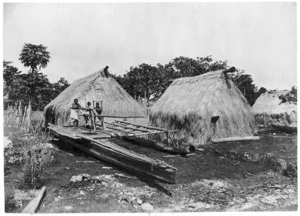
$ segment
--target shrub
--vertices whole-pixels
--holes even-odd
[[[42,181],[42,174],[44,165],[53,161],[52,149],[48,147],[45,144],[49,138],[48,134],[42,131],[40,126],[35,128],[31,128],[30,133],[19,135],[21,134],[16,134],[13,136],[11,138],[13,144],[11,148],[6,148],[4,152],[5,166],[8,170],[9,166],[7,165],[13,165],[22,166],[23,170],[23,174],[22,181],[19,188],[30,189],[35,189],[41,187]],[[9,172],[6,173],[9,174]]]

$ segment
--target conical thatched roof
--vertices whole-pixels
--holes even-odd
[[[280,91],[270,91],[263,94],[258,98],[252,108],[255,115],[256,122],[263,124],[268,125],[268,124],[277,126],[288,127],[297,127],[297,104],[294,102],[290,102],[288,101],[283,103],[279,96],[287,94],[290,91],[286,90]]]
[[[240,136],[240,137],[253,135],[254,123],[254,117],[250,106],[245,98],[239,90],[231,80],[227,79],[226,75],[221,71],[216,71],[193,77],[176,79],[151,109],[150,120],[153,125],[167,128],[181,130],[175,136],[181,145],[189,144],[196,146],[206,144],[213,138],[222,138]],[[220,116],[216,124],[211,123],[212,116]]]
[[[86,106],[87,102],[91,102],[93,105],[93,101],[103,101],[103,115],[130,116],[143,116],[144,113],[140,105],[111,77],[106,77],[103,72],[103,70],[100,70],[86,77],[77,80],[73,83],[45,107],[44,111],[46,119],[46,123],[51,122],[58,124],[66,124],[69,120],[70,108],[75,98],[77,98],[81,106],[84,107]]]

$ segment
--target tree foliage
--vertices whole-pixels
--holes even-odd
[[[282,102],[283,103],[288,102],[292,102],[297,103],[297,87],[295,86],[293,86],[290,91],[285,94],[280,95],[279,98]]]
[[[31,73],[22,73],[15,67],[11,65],[11,62],[3,61],[3,76],[5,84],[4,87],[4,95],[6,95],[8,100],[17,102],[19,101],[23,101],[23,104],[27,104],[30,99],[31,101],[33,111],[34,110],[43,110],[45,106],[66,88],[69,86],[68,81],[63,78],[52,84],[48,79],[46,75],[37,72],[33,74]]]
[[[132,66],[123,76],[110,74],[130,95],[136,99],[145,97],[148,103],[151,99],[155,100],[159,98],[173,81],[175,79],[182,77],[191,77],[203,74],[212,71],[222,70],[230,68],[226,60],[213,61],[212,56],[198,57],[195,59],[188,57],[180,56],[171,60],[165,65],[159,63],[155,66],[144,63],[137,66]],[[6,84],[4,90],[4,94],[9,95],[8,97],[13,100],[31,101],[33,109],[37,109],[42,110],[46,104],[47,104],[65,89],[69,86],[68,81],[63,78],[54,83],[50,83],[46,75],[42,74],[39,69],[46,67],[50,59],[50,54],[45,46],[26,43],[21,52],[19,60],[26,66],[30,68],[27,74],[22,74],[16,67],[11,66],[11,62],[3,61],[4,71],[4,79]],[[245,74],[243,70],[238,69],[234,72],[227,75],[233,80],[249,102],[251,106],[260,94],[266,91],[265,87],[258,90],[249,74]]]
[[[227,61],[213,61],[212,56],[198,57],[195,59],[187,57],[181,56],[173,59],[164,65],[158,63],[156,66],[143,63],[135,67],[130,67],[130,70],[122,76],[112,75],[128,93],[135,98],[146,98],[148,102],[151,99],[155,100],[159,98],[173,81],[175,79],[183,77],[191,77],[200,75],[211,71],[224,70],[229,68]],[[250,74],[245,74],[245,71],[241,69],[235,69],[237,70],[227,75],[237,84],[237,85],[248,101],[250,105],[253,105],[258,96],[266,90],[265,88],[257,89]]]
[[[47,50],[47,47],[43,46],[42,44],[38,45],[31,44],[26,42],[21,52],[19,59],[24,65],[25,67],[29,67],[31,68],[30,72],[32,73],[37,72],[42,68],[45,68],[49,62],[50,58],[50,54]]]
[[[131,67],[129,71],[125,75],[121,76],[113,76],[128,93],[135,98],[145,98],[149,102],[150,99],[158,99],[164,92],[172,82],[175,79],[182,77],[188,77],[200,75],[209,71],[213,71],[228,68],[227,61],[213,61],[212,56],[200,57],[195,59],[187,57],[180,56],[173,59],[168,63],[164,65],[158,63],[156,66],[149,65],[144,63],[139,65],[135,67]]]
[[[18,93],[19,98],[25,102],[26,103],[30,101],[31,101],[32,109],[35,110],[43,110],[44,106],[50,102],[52,98],[51,84],[46,76],[40,73],[30,74],[26,73],[28,74],[22,74],[20,75]]]
[[[12,62],[7,61],[3,61],[3,70],[4,88],[4,95],[8,97],[11,100],[15,100],[17,97],[18,96],[16,90],[17,92],[17,86],[19,74],[21,73],[18,68],[11,65]]]
[[[52,90],[51,97],[54,98],[55,98],[70,85],[66,79],[64,78],[60,78],[58,81],[52,84],[52,87],[51,92]]]

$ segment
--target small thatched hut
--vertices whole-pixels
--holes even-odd
[[[176,79],[173,82],[162,96],[154,105],[151,110],[150,116],[150,120],[153,125],[176,130],[180,130],[173,136],[180,146],[196,146],[208,144],[211,139],[233,137],[244,137],[253,135],[254,127],[254,116],[250,106],[244,96],[235,85],[227,76],[223,71],[216,71],[193,77]]]
[[[289,101],[283,102],[279,97],[288,93],[288,90],[284,90],[280,91],[270,91],[263,94],[258,98],[252,108],[254,113],[256,122],[259,124],[264,124],[265,126],[270,125],[277,127],[284,130],[284,129],[293,131],[297,129],[297,103]]]
[[[111,77],[106,75],[103,70],[100,70],[86,77],[79,79],[75,81],[52,101],[45,107],[44,111],[45,115],[46,123],[51,122],[55,124],[66,124],[69,122],[70,110],[72,104],[75,98],[77,98],[80,105],[84,108],[88,101],[89,102],[103,101],[103,115],[128,116],[143,116],[144,112],[140,105]]]

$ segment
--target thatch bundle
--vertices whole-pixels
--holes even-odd
[[[290,128],[292,130],[297,128],[297,103],[289,101],[283,102],[279,97],[288,93],[288,90],[284,90],[282,91],[270,91],[263,94],[258,98],[252,108],[255,115],[256,122],[260,124],[277,126],[282,129],[286,128],[286,129]]]
[[[238,137],[250,136],[253,135],[254,125],[254,117],[250,106],[245,98],[232,81],[228,79],[226,75],[221,71],[216,71],[193,77],[176,79],[151,109],[150,120],[153,125],[163,127],[170,129],[181,130],[175,134],[174,138],[181,145],[190,145],[197,146],[207,144],[210,140],[215,138]],[[213,122],[217,119],[216,123]]]
[[[100,70],[86,77],[77,80],[73,83],[45,107],[44,111],[45,115],[46,123],[51,122],[57,124],[64,124],[68,123],[70,114],[70,109],[73,102],[76,97],[79,103],[82,107],[86,106],[87,102],[91,102],[93,106],[93,101],[103,101],[103,115],[128,116],[143,116],[144,112],[140,105],[112,78],[108,76],[108,78],[103,72],[103,70]]]

